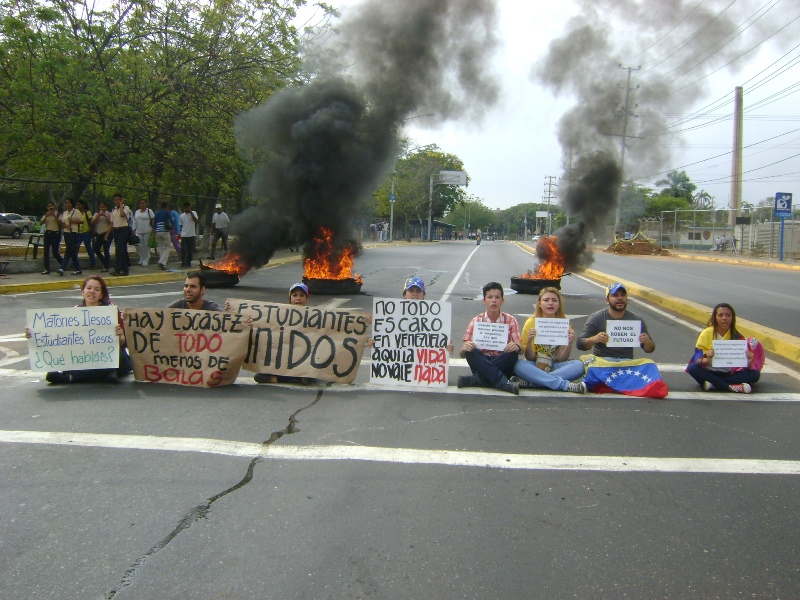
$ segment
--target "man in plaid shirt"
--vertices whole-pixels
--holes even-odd
[[[483,302],[486,307],[486,311],[472,319],[466,330],[463,339],[464,343],[459,355],[466,359],[472,371],[472,375],[460,376],[457,384],[459,388],[472,386],[497,388],[515,394],[519,393],[518,383],[509,381],[514,372],[514,366],[522,349],[517,320],[512,315],[500,311],[504,300],[502,285],[496,282],[490,282],[483,287]],[[507,344],[502,351],[478,348],[473,340],[474,328],[477,322],[499,323],[508,325],[508,333]]]

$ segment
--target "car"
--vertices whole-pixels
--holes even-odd
[[[23,215],[23,218],[31,221],[33,224],[30,230],[31,233],[37,233],[41,231],[42,226],[40,222],[40,218],[32,215]]]
[[[541,239],[541,235],[536,235],[532,237],[531,241],[534,243],[539,243],[537,242]]]
[[[37,219],[32,219],[28,218],[16,213],[0,213],[0,217],[1,216],[6,218],[13,223],[19,226],[23,234],[33,231]]]
[[[19,225],[12,221],[8,218],[4,216],[0,215],[0,236],[9,236],[15,239],[19,239],[22,235],[22,229]]]

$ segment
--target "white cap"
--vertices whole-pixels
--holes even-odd
[[[218,204],[215,205],[215,208],[222,208],[222,205],[218,203]]]

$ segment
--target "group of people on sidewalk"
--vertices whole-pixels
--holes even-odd
[[[181,267],[190,268],[194,257],[198,218],[190,203],[184,203],[181,214],[170,208],[168,201],[162,201],[158,210],[149,209],[146,199],[139,199],[137,211],[130,211],[122,194],[116,194],[113,198],[114,209],[110,210],[106,201],[99,201],[97,213],[92,214],[86,201],[64,198],[64,211],[59,213],[54,202],[47,202],[46,212],[40,220],[43,232],[44,262],[43,274],[51,274],[51,256],[57,261],[57,273],[63,276],[72,262],[72,275],[83,274],[79,254],[81,246],[85,246],[91,268],[96,268],[98,259],[102,266],[101,271],[117,276],[129,275],[131,263],[128,246],[136,246],[140,266],[148,266],[152,250],[157,251],[159,267],[165,271],[172,248],[181,258]],[[216,204],[211,226],[212,240],[210,256],[214,261],[217,242],[221,241],[222,250],[226,253],[230,220],[220,204]],[[110,248],[114,244],[114,262],[112,271]],[[63,236],[65,249],[64,256],[60,251]]]
[[[620,283],[613,283],[606,288],[606,307],[589,316],[579,337],[569,326],[566,345],[537,344],[536,318],[565,318],[562,294],[555,287],[546,287],[541,290],[533,314],[526,322],[521,335],[516,318],[501,310],[504,300],[502,284],[491,282],[483,286],[483,301],[487,311],[474,317],[466,329],[460,354],[467,362],[473,374],[458,377],[457,387],[491,387],[515,394],[522,388],[541,388],[578,393],[615,391],[659,398],[665,397],[667,390],[653,362],[648,360],[651,375],[645,375],[642,387],[633,391],[628,387],[614,388],[616,377],[621,382],[632,373],[633,346],[609,346],[608,321],[639,321],[641,326],[638,338],[639,347],[647,354],[654,352],[656,345],[641,317],[627,309],[628,300],[626,287]],[[764,361],[764,347],[755,338],[747,338],[747,367],[718,367],[713,365],[714,341],[745,340],[736,328],[736,318],[734,308],[725,302],[714,307],[706,328],[701,332],[686,370],[705,391],[720,390],[741,393],[751,393],[753,384],[759,380]],[[508,325],[507,344],[502,351],[479,348],[474,340],[475,324],[481,322]],[[593,360],[569,359],[573,342],[579,351],[592,351],[592,356],[603,359],[603,378],[589,376]],[[643,360],[635,368],[644,372]]]

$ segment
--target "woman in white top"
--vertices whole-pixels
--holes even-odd
[[[75,269],[71,274],[79,276],[82,272],[78,257],[79,244],[80,240],[79,235],[79,226],[83,219],[83,214],[74,207],[74,201],[70,198],[64,198],[65,209],[60,218],[62,223],[65,246],[65,254],[61,266],[58,270],[59,275],[63,276],[66,269],[70,261],[72,261]]]
[[[147,203],[145,199],[140,199],[138,203],[138,209],[134,214],[133,225],[134,231],[139,238],[140,242],[137,247],[137,251],[141,266],[148,266],[150,257],[150,238],[152,234],[154,214],[152,210],[147,207]]]

